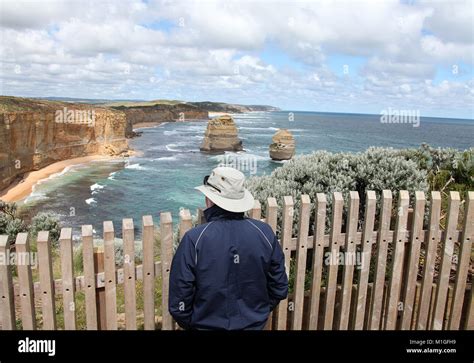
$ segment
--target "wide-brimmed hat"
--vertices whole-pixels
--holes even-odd
[[[233,212],[244,212],[253,208],[254,204],[254,198],[250,192],[244,187],[245,175],[237,169],[230,167],[218,167],[212,170],[211,174],[205,177],[202,185],[194,188],[201,192],[214,203],[225,210]]]

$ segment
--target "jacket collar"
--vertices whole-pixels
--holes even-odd
[[[227,211],[216,205],[212,205],[214,206],[208,208],[203,211],[206,221],[207,222],[209,222],[220,219],[243,219],[244,217],[244,213],[238,213]]]

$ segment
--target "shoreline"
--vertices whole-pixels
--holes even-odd
[[[17,202],[23,200],[31,194],[35,185],[42,180],[46,179],[55,174],[63,172],[66,168],[95,161],[106,160],[112,160],[116,158],[106,155],[91,155],[87,156],[63,160],[48,165],[38,170],[29,172],[24,175],[22,180],[15,182],[5,189],[0,192],[0,200],[9,203]]]

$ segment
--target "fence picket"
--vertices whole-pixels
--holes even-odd
[[[340,247],[342,243],[341,234],[341,230],[343,206],[344,201],[341,192],[334,192],[333,195],[332,219],[330,237],[330,249],[328,273],[325,300],[324,330],[330,330],[333,328],[335,301],[337,287],[338,261]]]
[[[461,317],[461,311],[464,299],[465,290],[472,250],[472,242],[474,231],[474,192],[468,192],[464,209],[464,218],[463,229],[460,246],[460,256],[458,260],[457,272],[453,296],[451,312],[449,320],[449,330],[455,330],[459,329]]]
[[[423,273],[420,297],[417,320],[417,330],[423,330],[427,329],[431,300],[434,271],[437,251],[437,246],[439,241],[440,229],[439,223],[441,214],[441,194],[435,191],[431,193],[431,201],[429,223],[428,239],[425,243],[425,256],[423,269]]]
[[[128,218],[122,220],[122,226],[124,261],[123,265],[124,281],[125,318],[126,330],[137,330],[136,313],[136,286],[135,263],[135,251],[134,228],[134,224],[133,219]]]
[[[0,318],[2,330],[16,330],[15,304],[14,303],[14,293],[11,270],[9,263],[2,263],[0,266],[0,293],[2,297]],[[10,250],[10,243],[7,235],[0,235],[0,254],[3,256],[7,256]]]
[[[155,330],[155,304],[154,300],[155,288],[154,247],[154,225],[152,216],[148,215],[142,217],[143,261],[143,293],[144,315],[144,330]]]
[[[106,330],[117,330],[117,311],[116,294],[115,251],[115,243],[114,228],[111,221],[105,221],[103,225],[104,251],[104,268],[105,288],[106,310]]]
[[[406,283],[403,298],[404,303],[402,315],[402,329],[407,330],[411,328],[412,317],[414,313],[414,309],[416,286],[420,253],[421,241],[424,237],[423,228],[424,214],[426,201],[424,192],[418,191],[415,194],[415,205],[413,213],[413,218],[410,236],[410,245]]]
[[[283,199],[282,224],[281,239],[281,244],[282,248],[285,258],[285,267],[287,276],[289,276],[290,259],[291,253],[289,246],[291,242],[292,234],[292,228],[294,211],[294,207],[293,198],[290,196],[285,196]],[[286,330],[287,324],[287,319],[288,299],[283,299],[279,304],[277,308],[277,315],[276,330]]]
[[[369,330],[380,330],[382,313],[382,307],[385,285],[386,265],[387,261],[388,241],[388,235],[390,231],[390,227],[392,203],[392,193],[388,190],[383,190],[382,197],[381,211],[379,225],[376,263],[376,267],[372,301],[370,313],[371,314]]]
[[[72,228],[62,228],[61,231],[59,240],[61,268],[62,284],[63,306],[64,314],[64,326],[65,330],[76,330],[76,316],[75,291],[73,261],[72,232]]]
[[[30,261],[24,264],[17,263],[17,268],[20,290],[20,300],[22,324],[23,330],[36,330],[36,318],[34,300],[34,294],[31,267]],[[18,233],[16,239],[15,245],[17,254],[20,256],[31,256],[29,242],[27,233]]]
[[[313,246],[313,264],[312,268],[313,274],[311,285],[310,300],[310,315],[308,329],[311,330],[317,330],[319,321],[319,311],[321,295],[322,272],[323,266],[324,240],[327,201],[324,193],[317,193],[316,197],[315,216],[315,222]]]
[[[343,272],[340,313],[339,318],[339,330],[347,330],[349,325],[349,321],[353,283],[354,265],[348,261],[348,258],[353,258],[350,256],[355,256],[356,246],[354,242],[358,227],[359,211],[359,195],[356,191],[351,191],[350,196],[346,227],[346,233],[344,257]],[[357,261],[354,257],[352,261]]]
[[[266,211],[266,223],[268,223],[271,227],[274,233],[278,232],[277,231],[277,219],[278,207],[276,199],[272,197],[267,198]],[[273,326],[273,322],[275,313],[275,311],[274,311],[270,313],[266,326],[265,330],[271,330]]]
[[[192,228],[192,220],[190,212],[188,209],[182,209],[179,214],[180,218],[179,235],[179,241],[181,241],[187,231]]]
[[[173,321],[168,309],[169,285],[169,278],[171,265],[173,254],[173,229],[171,213],[168,212],[160,214],[161,244],[162,281],[162,330],[173,330]]]
[[[51,251],[49,240],[49,232],[42,231],[38,233],[37,240],[40,286],[42,294],[41,295],[41,300],[43,324],[43,330],[56,330],[56,319],[55,298],[53,282],[52,262]]]
[[[307,246],[309,227],[310,211],[311,205],[309,195],[302,195],[301,199],[298,228],[298,240],[296,254],[295,276],[294,303],[293,319],[291,329],[294,330],[301,330],[302,328],[303,311],[304,303],[305,281],[307,253]]]
[[[82,225],[82,232],[83,254],[84,283],[85,287],[86,322],[87,330],[97,330],[98,326],[96,300],[96,280],[94,264],[93,229],[91,225]]]
[[[369,276],[373,237],[374,223],[376,207],[376,195],[374,191],[366,191],[366,201],[363,232],[361,243],[361,261],[362,265],[360,269],[359,280],[357,287],[357,305],[355,313],[356,314],[355,318],[354,327],[355,330],[362,330],[364,327],[364,322],[366,309],[368,290],[368,278]]]
[[[443,326],[445,307],[447,300],[448,287],[451,268],[452,266],[452,259],[454,248],[454,240],[453,236],[456,230],[457,226],[459,212],[460,200],[459,192],[450,191],[450,193],[448,210],[445,233],[442,250],[443,252],[441,260],[436,298],[435,300],[432,324],[431,328],[434,330],[441,330]]]
[[[387,308],[385,322],[385,330],[393,330],[396,328],[402,278],[403,278],[403,265],[405,253],[405,240],[407,236],[408,206],[409,208],[409,196],[408,191],[400,191],[398,203],[398,208],[394,238],[392,243],[393,251],[392,257],[393,261],[391,268],[391,274],[388,292]]]
[[[253,208],[249,211],[249,217],[255,219],[260,220],[261,218],[261,205],[259,201],[257,200],[255,200]]]

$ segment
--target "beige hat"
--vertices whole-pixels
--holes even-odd
[[[205,177],[202,185],[194,188],[200,191],[214,203],[225,210],[233,212],[244,212],[253,208],[254,202],[254,198],[250,192],[244,187],[245,175],[237,169],[229,167],[218,167],[213,169],[210,175]]]

